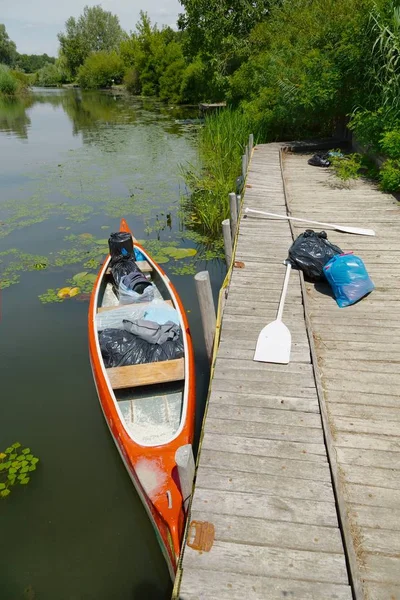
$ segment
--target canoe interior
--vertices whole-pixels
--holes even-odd
[[[123,389],[114,389],[113,393],[127,430],[131,438],[137,443],[148,446],[153,446],[165,444],[176,434],[180,427],[183,410],[185,386],[185,380],[181,380],[160,384],[156,382],[152,385],[134,386]],[[119,302],[113,288],[112,276],[106,273],[100,285],[98,299],[98,308],[115,307],[118,311]],[[150,273],[146,273],[147,278],[154,283],[160,294],[161,298],[167,301],[172,300],[167,287],[158,272],[153,269]],[[130,305],[134,311],[141,305],[137,303]],[[132,367],[121,367],[121,369],[132,369]]]

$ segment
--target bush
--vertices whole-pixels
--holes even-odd
[[[0,65],[0,94],[11,96],[16,94],[18,90],[18,82],[16,78],[12,74],[12,73],[6,65]]]
[[[400,159],[400,129],[393,129],[393,130],[385,132],[380,140],[380,147],[385,155],[392,159]]]
[[[78,82],[81,87],[88,89],[105,88],[110,87],[114,84],[118,84],[122,82],[124,75],[125,67],[122,58],[115,52],[109,52],[101,51],[92,54],[86,59],[83,65],[79,68],[78,75]]]
[[[344,156],[333,156],[328,160],[330,160],[336,175],[340,179],[347,182],[350,180],[359,178],[361,174],[362,162],[362,155],[355,153]]]
[[[379,176],[381,189],[386,192],[395,193],[400,192],[400,160],[396,160],[388,159],[381,168]]]
[[[140,94],[141,88],[140,84],[139,75],[136,69],[133,67],[127,70],[125,74],[123,82],[127,90],[128,91],[133,94]]]
[[[36,78],[36,85],[40,87],[56,87],[60,85],[62,80],[61,74],[58,68],[55,64],[49,63],[37,71]]]

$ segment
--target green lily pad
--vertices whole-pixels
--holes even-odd
[[[81,272],[73,276],[73,281],[77,282],[82,279],[85,279],[88,274],[88,272]]]
[[[195,256],[197,254],[197,250],[193,248],[163,248],[163,252],[167,253],[168,255],[177,260],[181,259]]]
[[[101,240],[96,240],[95,243],[99,245],[104,245],[108,246],[108,239],[99,239]]]
[[[163,254],[157,254],[152,257],[158,264],[164,264],[168,262],[169,262],[169,257]]]

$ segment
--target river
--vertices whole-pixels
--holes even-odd
[[[195,347],[198,386],[197,433],[202,416],[208,377],[208,370],[193,279],[194,272],[208,268],[216,295],[225,272],[222,261],[206,251],[198,235],[184,227],[179,199],[186,193],[179,165],[197,160],[195,127],[180,121],[191,115],[187,111],[113,92],[83,93],[76,90],[35,90],[28,99],[11,102],[0,101],[0,277],[1,292],[0,350],[1,404],[0,413],[0,452],[16,440],[29,447],[41,461],[28,486],[14,487],[9,497],[0,501],[0,599],[6,600],[162,600],[170,597],[171,585],[156,537],[117,452],[102,415],[91,374],[87,345],[87,312],[91,280],[107,250],[107,237],[118,228],[120,217],[126,217],[135,234],[161,263],[174,283],[187,310]],[[73,276],[84,273],[79,294],[73,298],[59,299],[58,289],[74,285]],[[176,248],[193,250],[177,253]]]

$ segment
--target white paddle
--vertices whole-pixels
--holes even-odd
[[[256,348],[253,361],[283,364],[288,364],[290,360],[291,344],[291,334],[289,330],[282,321],[283,310],[290,276],[291,265],[288,261],[286,265],[286,272],[276,320],[265,326],[261,331],[258,337]]]
[[[244,213],[255,213],[281,219],[285,219],[293,221],[308,223],[325,227],[329,227],[342,232],[353,234],[363,235],[370,236],[375,236],[374,230],[370,229],[366,229],[339,225],[319,222],[306,219],[297,218],[286,215],[281,215],[258,210],[255,210],[250,208],[246,208]]]

